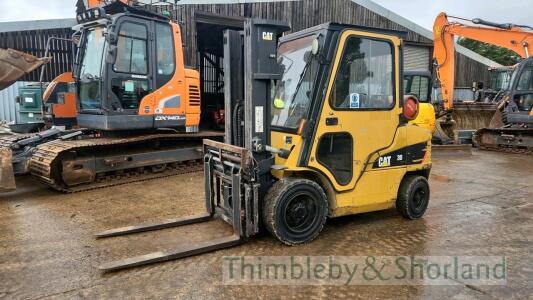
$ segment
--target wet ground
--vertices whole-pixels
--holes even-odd
[[[411,299],[415,298],[484,299],[533,299],[533,160],[526,156],[475,151],[471,157],[463,158],[446,157],[435,158],[431,186],[432,196],[428,212],[422,220],[406,221],[393,210],[329,220],[322,234],[311,244],[295,247],[285,247],[265,233],[241,246],[199,256],[104,275],[97,269],[98,265],[111,260],[174,247],[195,241],[230,234],[232,230],[221,221],[103,240],[95,240],[91,234],[107,229],[130,224],[196,214],[203,212],[203,178],[201,173],[168,178],[69,195],[59,194],[33,182],[30,178],[18,178],[19,190],[14,193],[0,195],[0,298],[18,299],[95,298],[103,299],[144,298],[214,299],[219,298],[292,298],[317,299],[325,297]],[[507,256],[508,284],[492,286],[465,284],[458,280],[454,286],[405,285],[401,286],[228,286],[222,284],[222,256],[265,255],[364,256],[368,255]]]

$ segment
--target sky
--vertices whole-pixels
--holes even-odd
[[[500,23],[510,22],[522,25],[533,25],[533,0],[372,0],[380,5],[426,28],[431,30],[434,18],[442,11],[447,12],[448,15],[464,17],[469,19],[476,18],[480,18]],[[0,0],[0,8],[2,12],[0,15],[0,22],[44,19],[65,18],[71,18],[75,17],[75,6],[76,0]]]
[[[380,5],[416,23],[421,26],[431,30],[435,17],[441,12],[446,12],[448,16],[455,16],[469,19],[478,18],[500,23],[510,23],[533,26],[533,0],[372,0]]]

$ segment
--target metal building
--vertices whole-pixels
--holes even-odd
[[[186,64],[200,70],[204,103],[214,104],[210,99],[220,98],[223,93],[223,71],[222,66],[223,46],[222,31],[227,28],[242,28],[244,18],[261,18],[283,20],[290,23],[293,31],[297,31],[326,22],[337,22],[405,31],[404,66],[406,70],[430,70],[432,62],[432,32],[378,5],[370,0],[201,0],[181,0],[179,5],[172,11],[173,17],[182,23],[184,35],[184,44]],[[64,19],[47,21],[2,23],[0,27],[0,48],[12,48],[43,57],[48,36],[67,38],[73,33],[70,27],[75,24],[75,19]],[[489,77],[488,68],[500,65],[458,45],[457,49],[456,86],[471,86],[472,81],[481,81],[488,82]],[[53,42],[51,49],[53,60],[47,67],[44,80],[48,81],[70,68],[72,57],[70,46],[63,42]],[[39,72],[35,71],[21,80],[28,81],[38,81]],[[155,5],[152,9],[161,11],[169,7]],[[79,6],[84,1],[78,1]]]

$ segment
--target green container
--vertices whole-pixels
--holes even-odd
[[[29,84],[18,88],[19,96],[18,100],[19,104],[19,114],[18,123],[27,123],[42,122],[42,110],[41,112],[42,102],[41,89],[39,84]]]

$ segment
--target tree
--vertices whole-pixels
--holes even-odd
[[[510,66],[518,63],[522,58],[514,52],[505,48],[493,45],[470,39],[466,38],[461,38],[458,40],[458,44],[475,52],[500,64],[506,66]]]

